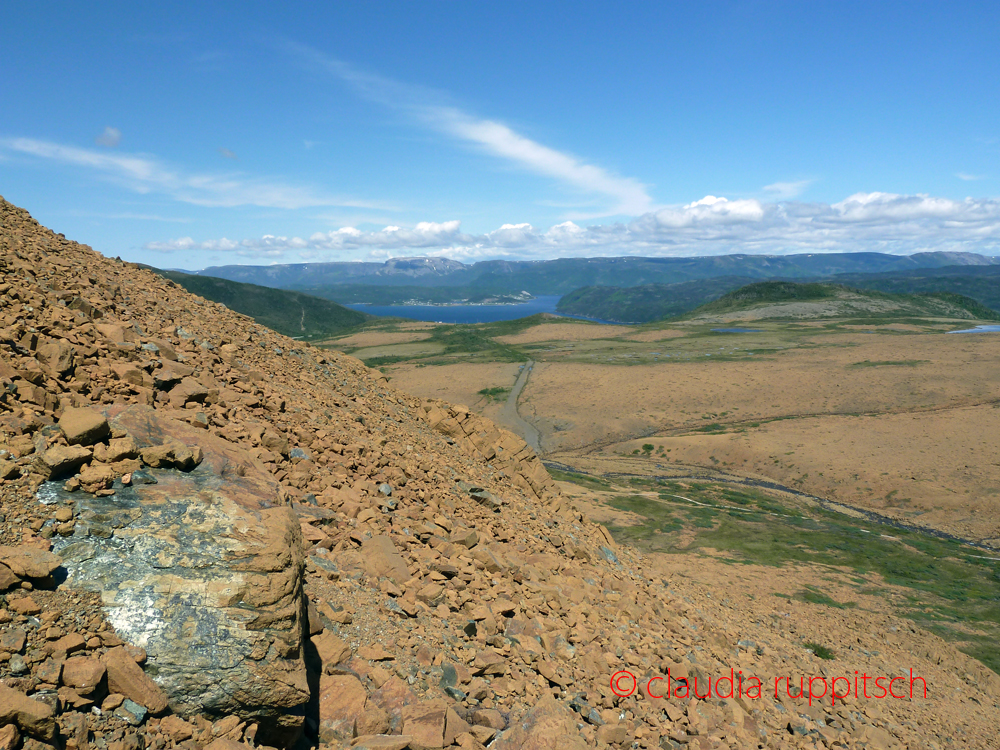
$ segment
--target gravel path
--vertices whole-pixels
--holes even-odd
[[[526,385],[535,362],[530,360],[523,366],[515,384],[510,393],[497,419],[515,430],[537,453],[541,452],[540,442],[541,438],[539,431],[519,414],[517,407],[517,402],[520,394]]]

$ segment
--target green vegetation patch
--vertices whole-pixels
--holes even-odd
[[[525,354],[513,347],[492,339],[480,326],[462,324],[460,325],[441,325],[432,329],[430,340],[438,342],[444,345],[444,355],[469,354],[478,354],[489,361],[516,362],[522,362],[527,358]]]
[[[807,586],[805,590],[799,592],[793,597],[799,600],[809,603],[822,605],[840,609],[851,608],[855,608],[858,604],[852,601],[846,602],[838,602],[826,594],[815,589],[815,587]]]
[[[495,402],[502,402],[506,400],[512,389],[508,387],[501,387],[498,386],[481,389],[477,394],[484,396],[488,401]]]
[[[803,645],[815,654],[819,659],[830,660],[834,659],[836,655],[834,651],[828,647],[814,642],[805,642]]]
[[[833,280],[858,288],[872,289],[895,294],[935,294],[940,299],[947,300],[964,308],[975,317],[984,320],[1000,320],[1000,266],[990,265],[986,266],[950,266],[939,268],[917,269],[886,273],[869,273],[839,274]]]
[[[250,317],[260,324],[289,337],[309,340],[339,334],[374,320],[374,316],[352,310],[334,302],[294,291],[288,291],[212,277],[152,269],[162,276],[194,294],[223,305],[236,312]]]
[[[582,473],[567,471],[551,466],[547,466],[548,473],[556,481],[572,483],[588,489],[600,491],[607,491],[613,489],[613,485],[608,481],[602,478]]]
[[[634,477],[627,480],[632,486],[658,490],[659,499],[640,496],[621,497],[609,503],[613,507],[635,513],[645,520],[638,525],[609,528],[618,540],[652,551],[687,554],[703,549],[722,552],[731,564],[783,565],[801,563],[828,566],[840,575],[849,569],[849,583],[859,595],[880,595],[895,603],[901,614],[951,641],[967,653],[1000,674],[1000,653],[995,646],[1000,637],[1000,562],[960,542],[857,519],[820,506],[771,495],[755,488],[709,481],[685,481]],[[839,608],[856,606],[854,602],[841,602],[812,587],[794,594],[796,600]],[[904,588],[909,594],[902,599],[885,585]],[[883,583],[872,580],[875,573]]]
[[[659,321],[685,313],[717,298],[724,293],[748,283],[751,278],[726,276],[671,284],[652,284],[630,287],[590,286],[575,290],[563,296],[557,304],[557,311],[567,314],[633,324]]]
[[[783,281],[764,281],[747,285],[722,295],[719,299],[705,305],[698,309],[698,313],[717,312],[743,308],[756,304],[795,301],[810,301],[834,298],[841,289],[833,285],[816,283],[798,283]]]

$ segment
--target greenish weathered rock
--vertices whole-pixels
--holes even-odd
[[[257,740],[277,746],[290,744],[300,732],[309,695],[303,653],[305,617],[302,588],[303,560],[299,522],[289,507],[276,507],[278,488],[262,466],[239,447],[177,421],[166,419],[147,407],[109,408],[109,424],[133,437],[139,450],[166,443],[197,449],[204,459],[194,470],[150,469],[158,483],[116,488],[115,496],[60,495],[77,501],[77,535],[58,541],[71,586],[100,591],[108,619],[123,639],[147,651],[146,674],[163,690],[173,711],[182,716],[235,714],[262,727]],[[63,491],[53,482],[39,491],[58,495]]]

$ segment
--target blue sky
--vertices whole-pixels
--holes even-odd
[[[886,2],[519,3],[312,3],[290,8],[273,3],[173,3],[167,10],[134,3],[37,3],[7,2],[0,46],[0,194],[52,228],[112,256],[169,267],[446,255],[460,260],[616,255],[958,250],[1000,255],[1000,3]]]

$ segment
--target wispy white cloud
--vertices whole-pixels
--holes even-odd
[[[107,126],[101,134],[95,138],[95,142],[99,145],[112,148],[117,147],[120,143],[122,135],[121,131],[118,129],[113,127]]]
[[[544,145],[517,132],[502,122],[475,116],[445,102],[445,94],[423,87],[409,85],[357,69],[341,61],[330,58],[313,49],[297,45],[287,45],[291,49],[352,86],[366,97],[383,105],[406,113],[427,127],[479,148],[492,155],[508,161],[537,174],[552,178],[583,194],[601,196],[607,205],[603,211],[589,213],[585,216],[592,218],[617,214],[636,215],[650,210],[654,206],[646,186],[634,178],[620,176],[568,153]]]
[[[763,190],[778,200],[788,200],[799,196],[816,180],[808,179],[806,180],[783,182],[777,182],[764,186]]]
[[[980,180],[985,179],[985,175],[976,175],[963,172],[958,172],[955,176],[960,179],[964,181],[976,181]]]
[[[219,155],[227,159],[235,160],[239,157],[234,152],[229,149],[220,147],[218,150]]]
[[[70,166],[89,169],[140,194],[161,193],[181,202],[208,207],[232,207],[249,205],[282,209],[296,209],[312,207],[344,207],[392,211],[394,207],[380,203],[327,194],[312,187],[288,184],[280,180],[249,176],[239,173],[190,173],[167,165],[154,157],[140,154],[111,153],[27,138],[0,138],[0,150]]]
[[[154,214],[146,214],[126,212],[120,213],[98,213],[75,210],[71,210],[70,215],[87,218],[118,220],[148,221],[170,223],[192,223],[194,219],[186,217],[171,217]]]
[[[190,238],[147,244],[145,249],[158,252],[221,251],[240,257],[279,259],[309,256],[314,259],[340,260],[397,257],[418,254],[469,260],[488,258],[547,258],[572,255],[636,255],[669,256],[750,253],[783,254],[803,252],[836,252],[866,250],[901,254],[931,250],[975,252],[990,255],[1000,254],[1000,199],[968,199],[960,201],[920,194],[858,193],[834,204],[794,202],[767,203],[752,199],[730,200],[712,195],[684,205],[663,207],[626,222],[582,226],[570,220],[541,231],[528,223],[506,224],[486,234],[462,233],[459,221],[422,222],[408,229],[395,226],[367,232],[351,227],[299,237],[266,236],[260,239],[196,241]]]

